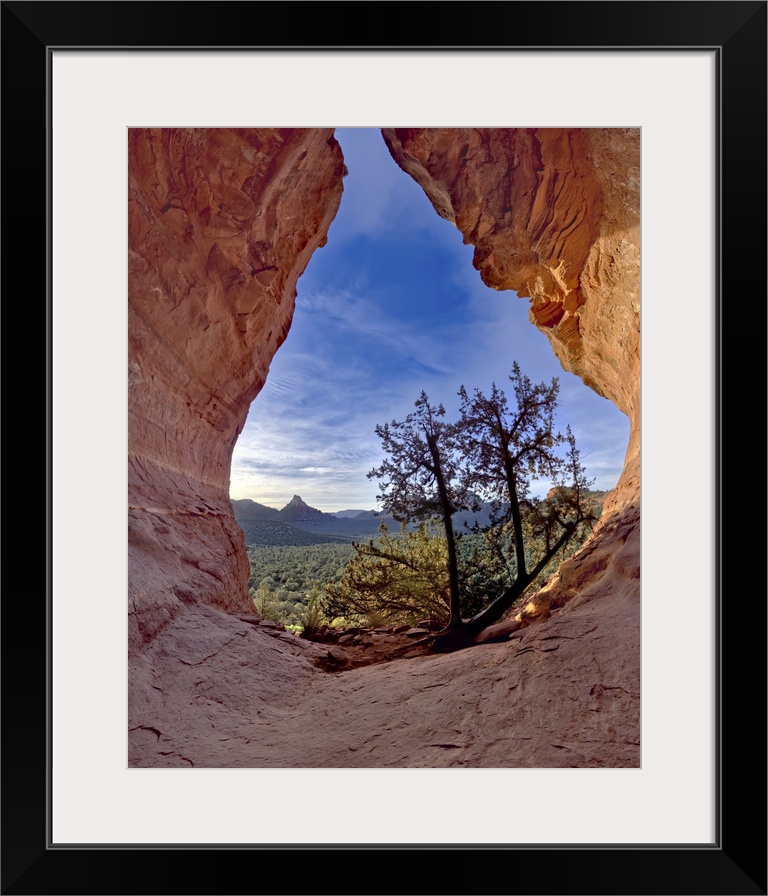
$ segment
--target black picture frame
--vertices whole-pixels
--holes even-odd
[[[12,500],[2,616],[2,893],[364,893],[766,894],[766,611],[764,571],[753,582],[750,545],[763,543],[764,443],[749,433],[763,429],[745,418],[743,397],[759,415],[765,407],[766,259],[766,2],[691,2],[526,2],[418,4],[367,3],[344,7],[335,4],[2,2],[3,225],[6,334],[46,350],[33,352],[36,375],[5,377],[6,470],[46,470],[46,513],[28,496]],[[717,613],[717,804],[715,844],[704,848],[687,845],[452,847],[288,847],[253,851],[253,847],[50,847],[50,674],[51,550],[50,479],[51,467],[50,218],[45,172],[50,173],[49,64],[52,48],[313,47],[341,48],[340,18],[359,36],[354,47],[380,53],[389,48],[671,49],[711,48],[717,52],[719,83],[719,256],[717,268],[718,516]],[[45,597],[40,584],[42,518],[47,554]],[[46,431],[31,439],[28,424],[41,419],[44,395]],[[425,795],[404,796],[404,810],[415,811]],[[670,164],[685,164],[670,147]],[[8,354],[13,369],[19,362],[15,351]]]

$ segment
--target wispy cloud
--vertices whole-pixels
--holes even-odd
[[[385,288],[362,287],[357,289],[308,291],[299,304],[313,318],[313,325],[327,332],[334,340],[334,345],[345,347],[350,360],[369,356],[370,352],[385,354],[392,364],[413,364],[440,373],[447,373],[451,371],[450,354],[453,347],[449,322],[434,320],[431,330],[427,331],[417,326],[407,317],[393,313]]]

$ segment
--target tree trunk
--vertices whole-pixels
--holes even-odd
[[[546,566],[551,559],[570,538],[573,533],[574,529],[569,527],[561,536],[554,545],[536,565],[532,572],[516,576],[514,583],[486,608],[468,621],[467,626],[472,634],[476,635],[489,626],[500,620],[504,614],[524,592]]]
[[[505,446],[504,453],[505,474],[508,487],[508,493],[513,524],[518,578],[526,576],[526,563],[521,515],[516,486],[514,466]]]
[[[427,439],[434,465],[435,478],[437,483],[447,544],[449,573],[450,614],[449,629],[455,629],[462,625],[459,609],[459,586],[458,563],[452,520],[453,508],[450,502],[440,461],[440,456],[434,436],[428,435]]]

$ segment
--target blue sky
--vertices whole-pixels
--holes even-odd
[[[269,506],[282,507],[297,493],[313,506],[326,511],[376,508],[377,483],[365,475],[383,460],[375,424],[402,418],[411,411],[423,388],[433,403],[444,403],[449,419],[458,410],[458,388],[489,390],[492,382],[505,389],[514,359],[534,382],[560,377],[559,426],[572,425],[588,476],[596,478],[595,488],[612,489],[621,471],[629,433],[628,418],[561,367],[546,338],[528,322],[528,302],[510,291],[498,292],[485,287],[472,265],[473,247],[463,245],[460,231],[436,214],[421,188],[394,164],[377,129],[337,129],[348,170],[340,209],[330,229],[326,247],[316,251],[298,285],[295,316],[288,337],[273,359],[267,382],[253,403],[233,455],[230,493],[233,498],[249,498]],[[547,482],[535,492],[547,492]]]

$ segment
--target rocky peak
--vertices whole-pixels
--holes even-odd
[[[281,519],[293,522],[308,522],[319,521],[326,516],[323,512],[306,504],[300,496],[294,495],[290,502],[280,511],[279,516]]]

